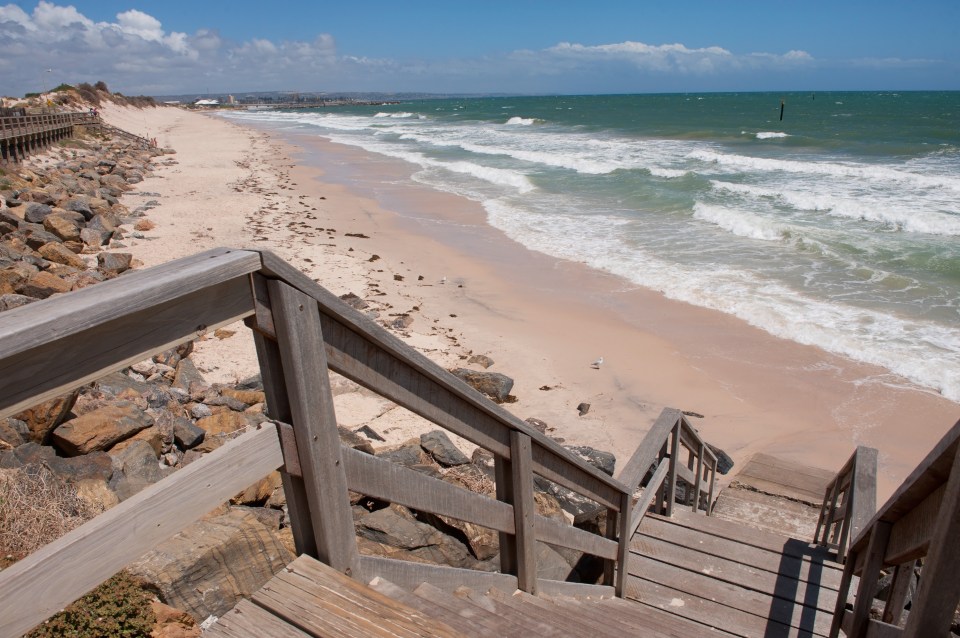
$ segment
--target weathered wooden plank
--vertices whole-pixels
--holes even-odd
[[[663,445],[680,416],[679,410],[666,408],[660,414],[628,461],[621,468],[616,476],[617,480],[628,488],[630,492],[635,491],[639,486],[643,478],[657,459]]]
[[[0,572],[0,635],[19,635],[73,601],[164,540],[183,529],[238,492],[282,465],[282,456],[276,431],[272,424],[246,433],[161,481],[148,487],[87,523]]]
[[[312,635],[329,636],[343,636],[353,638],[416,638],[417,633],[400,630],[394,627],[383,627],[378,618],[348,609],[334,601],[327,600],[297,586],[293,583],[275,577],[252,596],[253,602],[267,610],[274,615]]]
[[[526,610],[518,610],[496,599],[467,588],[459,588],[454,595],[491,612],[500,618],[506,618],[512,623],[524,628],[523,635],[554,637],[565,637],[570,635],[562,629]]]
[[[626,538],[632,538],[641,524],[649,509],[655,496],[659,491],[666,477],[669,468],[668,464],[660,464],[638,501],[633,507],[633,513],[631,519],[631,523]]]
[[[856,538],[875,513],[877,508],[876,497],[876,489],[878,454],[876,449],[864,446],[858,446],[855,455],[855,471],[852,477],[853,492],[851,497],[844,505],[850,516],[850,528],[847,536],[842,539],[841,546],[846,547],[850,540]],[[842,560],[845,553],[841,553]]]
[[[521,591],[508,593],[493,589],[486,593],[486,597],[492,599],[496,604],[550,627],[554,635],[567,636],[583,636],[588,634],[597,638],[623,638],[622,630],[613,619],[608,617],[603,625],[592,621],[583,614],[564,606],[553,604]]]
[[[628,581],[628,593],[626,597],[668,612],[679,617],[740,636],[748,637],[775,636],[787,638],[812,636],[809,631],[799,629],[759,616],[739,610],[721,603],[702,598],[643,579],[632,577]]]
[[[404,588],[412,590],[422,583],[427,582],[445,591],[452,591],[461,585],[483,590],[492,587],[496,587],[510,591],[517,589],[517,578],[509,574],[486,572],[404,561],[372,556],[361,556],[361,564],[365,575],[381,577]]]
[[[616,595],[622,597],[624,593],[626,580],[628,573],[630,529],[632,518],[632,494],[624,492],[621,497],[622,501],[620,511],[616,520],[618,537],[617,558],[617,572],[614,584]],[[608,525],[612,526],[615,520],[608,514]]]
[[[956,547],[956,541],[960,536],[960,446],[953,457],[953,468],[945,487],[945,491],[941,503],[940,513],[930,541],[930,548],[923,566],[923,573],[906,625],[904,634],[911,638],[946,635],[952,623],[955,611],[960,601],[960,554]]]
[[[403,505],[422,511],[451,517],[507,533],[514,533],[514,519],[513,508],[509,505],[413,470],[345,446],[341,451],[346,471],[348,487],[355,492]]]
[[[701,573],[716,581],[756,591],[764,595],[787,599],[797,603],[815,607],[827,613],[833,613],[836,600],[838,582],[832,587],[819,581],[820,573],[815,569],[804,572],[793,571],[788,563],[782,570],[773,571],[753,565],[736,560],[702,553],[658,539],[642,537],[634,539],[630,567],[634,575],[650,578],[640,570],[653,564],[648,561],[667,564],[694,573]]]
[[[446,624],[466,635],[479,638],[502,638],[503,634],[499,631],[495,631],[475,622],[470,619],[397,586],[377,576],[370,583],[371,588],[425,614],[435,617]]]
[[[449,636],[453,633],[452,629],[436,619],[372,589],[366,585],[345,576],[309,557],[300,557],[276,577],[302,589],[311,597],[324,599],[341,608],[366,617],[374,617],[385,630],[394,627],[404,631],[412,631],[419,635]]]
[[[658,514],[648,513],[649,525],[657,527],[665,525],[674,525],[688,530],[726,539],[748,547],[756,547],[778,554],[784,554],[789,556],[804,557],[824,562],[825,566],[839,573],[844,567],[834,561],[832,552],[823,548],[778,534],[749,527],[716,517],[703,517],[681,509],[673,517],[668,519]]]
[[[885,623],[881,621],[871,618],[867,624],[866,638],[898,638],[906,633],[904,630],[897,626]]]
[[[213,627],[203,632],[204,637],[221,638],[261,638],[266,635],[275,638],[310,638],[310,635],[276,617],[266,610],[247,600],[241,600],[234,608],[222,616]]]
[[[881,618],[882,622],[898,625],[903,614],[909,590],[914,578],[916,561],[910,561],[896,566],[886,603]]]
[[[587,597],[601,598],[602,597],[611,597],[615,595],[615,589],[610,586],[562,581],[542,578],[538,580],[539,595],[556,596]]]
[[[689,570],[643,556],[633,555],[631,562],[631,575],[683,592],[691,596],[720,603],[732,608],[778,623],[816,634],[827,635],[830,625],[830,616],[826,613],[819,613],[816,605],[806,605],[804,599],[809,594],[813,603],[818,594],[815,584],[808,583],[809,591],[798,591],[798,582],[785,579],[779,590],[784,597],[776,596],[714,578],[696,569]]]
[[[511,505],[514,493],[510,460],[502,455],[494,455],[494,462],[495,486],[497,500]],[[500,568],[503,573],[516,575],[516,549],[512,533],[498,532],[498,545],[500,549]]]
[[[676,497],[676,483],[681,465],[678,458],[680,450],[679,439],[679,432],[682,424],[679,421],[673,428],[670,436],[669,447],[670,445],[669,468],[668,475],[664,484],[665,496],[665,513],[668,517],[672,515]]]
[[[735,635],[720,629],[708,628],[703,625],[670,614],[663,610],[625,598],[615,598],[598,601],[597,605],[598,609],[621,617],[635,627],[651,627],[671,638],[718,638],[729,637]]]
[[[427,602],[443,609],[487,630],[496,632],[503,636],[522,636],[528,631],[526,627],[518,623],[514,619],[498,616],[490,610],[475,604],[471,601],[435,587],[426,581],[414,589],[414,594]]]
[[[516,547],[518,588],[534,595],[537,590],[536,535],[534,525],[536,511],[533,490],[533,466],[530,437],[521,432],[511,430],[511,470],[514,493],[512,501],[515,525],[515,541]]]
[[[871,606],[878,587],[878,581],[883,564],[883,560],[892,525],[890,522],[882,521],[874,525],[870,534],[870,540],[865,553],[864,566],[862,571],[854,605],[851,629],[848,635],[852,638],[863,638],[866,632]]]
[[[291,474],[286,466],[286,462],[291,462],[292,450],[283,450],[285,464],[281,472],[281,476],[295,548],[298,554],[317,555],[317,547],[298,455],[295,460],[296,472]],[[266,400],[267,414],[276,421],[288,424],[293,420],[285,384],[279,347],[276,342],[268,339],[258,332],[253,333]]]
[[[796,540],[781,538],[779,549],[768,549],[744,544],[741,540],[712,535],[678,525],[673,525],[654,515],[649,514],[632,540],[631,548],[637,548],[645,537],[662,540],[700,553],[735,561],[773,573],[787,573],[806,580],[811,571],[819,573],[819,582],[824,586],[837,588],[842,574],[836,563],[824,559],[825,552],[821,549]]]
[[[270,280],[268,287],[277,333],[283,373],[297,442],[301,468],[317,550],[317,558],[347,575],[359,576],[359,557],[354,536],[354,527],[341,451],[341,447],[317,306],[310,297],[282,282]]]
[[[618,554],[618,546],[617,542],[572,526],[556,520],[537,515],[534,519],[534,527],[537,540],[554,545],[577,550],[606,559],[616,559]]]
[[[315,299],[321,309],[322,325],[328,349],[328,360],[331,368],[408,409],[499,455],[510,457],[507,429],[525,432],[534,442],[535,471],[542,476],[610,506],[622,489],[619,483],[599,470],[577,458],[558,444],[486,398],[360,313],[346,306],[337,298],[272,253],[264,250],[261,254],[263,274],[281,278]],[[543,461],[538,455],[545,453],[562,460],[560,469],[542,465]]]
[[[946,490],[946,485],[941,485],[911,511],[905,514],[893,524],[884,559],[886,565],[898,565],[909,560],[914,560],[925,555],[943,506],[943,500]]]
[[[247,274],[255,265],[255,254],[242,252],[213,254],[203,259],[191,258],[144,270],[61,296],[45,300],[0,314],[0,418],[10,415],[160,351],[248,315],[253,309]],[[184,267],[182,273],[175,267],[179,263]]]

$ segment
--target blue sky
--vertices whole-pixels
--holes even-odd
[[[960,89],[960,1],[872,1],[687,0],[683,2],[525,1],[330,2],[208,0],[148,2],[102,0],[67,3],[30,1],[5,4],[0,0],[0,94],[17,95],[65,82],[102,81],[126,94],[235,93],[260,90],[425,92],[588,93],[773,90]]]

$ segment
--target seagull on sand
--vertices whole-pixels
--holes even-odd
[[[594,369],[599,369],[602,364],[603,364],[604,360],[602,356],[595,361],[590,366]]]
[[[445,284],[447,280],[447,277],[445,276],[443,276],[440,281],[441,284]]]

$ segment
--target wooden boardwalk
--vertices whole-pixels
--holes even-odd
[[[19,162],[25,157],[38,151],[63,138],[72,136],[76,125],[96,125],[101,122],[98,116],[83,112],[62,112],[10,117],[0,117],[0,163]]]

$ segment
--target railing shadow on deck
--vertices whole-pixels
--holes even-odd
[[[440,587],[475,585],[561,593],[623,593],[630,537],[650,504],[667,513],[674,505],[677,481],[686,481],[692,509],[711,509],[717,459],[678,410],[665,410],[616,479],[606,475],[495,404],[269,252],[216,249],[0,314],[0,417],[10,415],[241,318],[252,330],[267,398],[268,421],[0,572],[0,635],[22,633],[271,471],[280,468],[297,553],[306,553],[357,579],[380,575],[403,586],[426,581]],[[494,454],[497,499],[485,497],[340,445],[329,377],[332,370]],[[499,532],[502,573],[494,574],[359,555],[347,490],[488,527]],[[608,510],[605,537],[536,515],[533,498],[534,473],[578,493]],[[605,560],[604,586],[579,585],[537,578],[536,541],[583,551]],[[632,497],[655,461],[658,468],[635,506]]]

